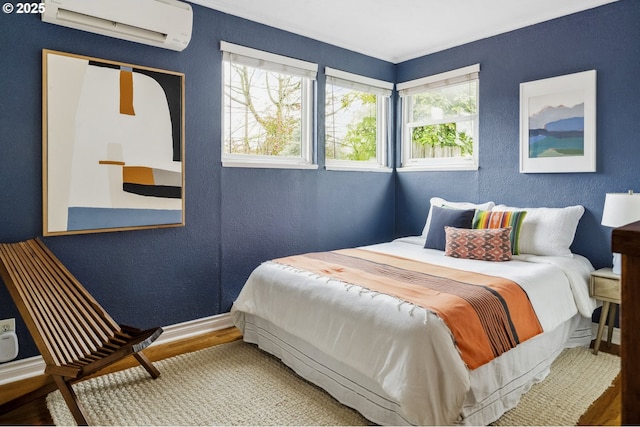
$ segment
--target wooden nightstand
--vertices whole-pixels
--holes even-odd
[[[607,343],[611,344],[616,312],[616,308],[620,303],[621,286],[620,279],[620,275],[613,273],[611,268],[602,268],[591,273],[590,280],[590,289],[589,287],[590,296],[603,302],[597,334],[593,352],[597,355],[599,348],[604,328],[608,316],[608,330]],[[614,305],[612,310],[610,310],[612,304]]]

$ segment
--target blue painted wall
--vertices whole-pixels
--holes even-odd
[[[436,195],[455,200],[494,201],[523,206],[562,206],[581,203],[586,209],[573,250],[588,256],[597,267],[609,264],[609,230],[599,225],[605,193],[639,187],[637,121],[640,117],[640,87],[637,76],[640,65],[640,1],[624,1],[395,65],[194,5],[194,34],[188,49],[179,53],[42,23],[37,15],[0,15],[0,61],[4,73],[0,85],[0,241],[16,241],[42,235],[41,170],[41,49],[46,48],[186,73],[186,226],[178,228],[50,237],[45,241],[116,320],[142,327],[172,324],[226,312],[252,269],[266,259],[295,253],[374,243],[422,231],[430,197]],[[480,170],[476,172],[402,173],[331,172],[323,170],[279,170],[222,168],[220,164],[221,82],[220,39],[318,63],[321,71],[327,66],[380,79],[400,82],[475,63],[481,63],[480,104]],[[598,70],[598,173],[582,174],[524,175],[518,173],[519,83],[590,69]],[[0,318],[17,317],[21,359],[38,353],[5,288],[0,286]],[[318,141],[324,141],[324,114],[318,110]],[[324,76],[318,78],[318,105],[323,105]],[[318,163],[324,166],[324,148],[318,147]]]
[[[221,105],[221,56],[218,43],[222,40],[318,63],[321,73],[326,66],[394,82],[395,65],[194,5],[194,32],[190,45],[181,53],[79,31],[41,22],[39,15],[0,15],[0,54],[3,76],[0,82],[0,183],[0,241],[11,242],[42,235],[41,110],[41,52],[43,48],[181,72],[186,74],[186,124],[185,161],[186,227],[52,237],[45,238],[48,245],[117,321],[140,327],[162,326],[227,312],[253,267],[270,258],[305,251],[320,250],[385,241],[393,238],[394,210],[393,173],[356,173],[302,170],[224,169],[220,165]],[[16,316],[21,358],[39,354],[4,286],[0,286],[0,319]],[[318,137],[323,141],[324,114],[318,111]],[[318,94],[323,105],[324,75],[319,73]],[[325,163],[322,146],[318,154],[320,163]]]
[[[585,206],[586,211],[580,222],[572,250],[588,257],[596,268],[611,265],[610,244],[610,229],[600,226],[605,193],[612,192],[640,191],[640,139],[638,135],[638,123],[640,116],[640,1],[624,0],[612,4],[482,40],[399,64],[397,68],[397,83],[473,64],[480,63],[480,103],[479,116],[480,170],[472,172],[428,172],[398,173],[396,184],[396,231],[398,236],[421,233],[431,196],[441,196],[448,199],[481,202],[489,200],[514,206],[540,206],[559,207],[578,204]],[[519,174],[519,83],[583,71],[597,69],[597,172],[569,174]]]

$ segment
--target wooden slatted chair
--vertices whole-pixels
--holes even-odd
[[[52,380],[40,389],[17,398],[0,406],[0,413],[5,413],[59,388],[78,425],[87,425],[87,419],[73,389],[72,384],[129,355],[133,355],[155,380],[160,373],[141,351],[152,343],[162,332],[161,327],[144,330],[117,324],[44,244],[39,238],[23,242],[6,244],[0,244],[0,274],[43,357],[46,365],[45,372]]]

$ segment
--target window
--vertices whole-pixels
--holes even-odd
[[[402,103],[403,126],[402,131],[402,167],[407,169],[448,170],[476,170],[478,166],[478,105],[479,63],[465,68],[398,84],[398,89]]]
[[[327,169],[357,168],[378,169],[386,168],[387,128],[389,101],[393,84],[326,67],[325,70],[326,82],[325,131],[325,160]]]
[[[267,167],[290,167],[299,168],[312,167],[312,153],[314,85],[318,65],[299,60],[228,43],[223,41],[220,46],[223,53],[223,139],[222,160],[224,166]]]

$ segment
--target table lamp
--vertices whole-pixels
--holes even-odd
[[[627,193],[607,193],[605,198],[604,209],[601,224],[605,226],[616,228],[640,220],[640,194],[634,194],[632,190]],[[613,272],[616,274],[621,274],[621,255],[618,253],[613,253]]]

